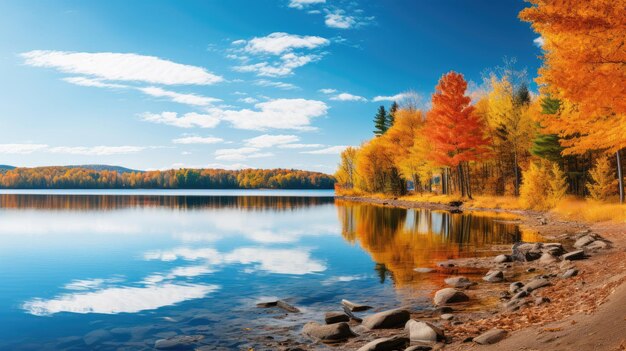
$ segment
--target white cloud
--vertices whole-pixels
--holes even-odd
[[[373,102],[386,101],[399,101],[405,98],[410,96],[410,94],[408,93],[401,93],[391,96],[375,96],[372,100]]]
[[[315,100],[300,99],[277,99],[255,104],[256,111],[251,109],[235,110],[222,110],[212,109],[213,113],[219,115],[219,118],[230,122],[235,128],[251,130],[265,130],[270,128],[279,129],[309,130],[313,129],[310,125],[313,118],[325,115],[327,113],[328,107],[324,102]]]
[[[322,144],[307,144],[294,143],[290,144],[279,145],[278,148],[293,149],[312,148],[317,148],[325,146]]]
[[[248,41],[245,47],[245,51],[252,53],[259,54],[257,53],[279,55],[294,49],[313,49],[330,44],[328,39],[316,36],[303,36],[290,34],[282,32],[276,32],[264,37],[256,37]],[[235,45],[244,44],[240,40],[232,43]]]
[[[184,94],[166,90],[160,88],[151,86],[137,89],[148,95],[156,97],[166,97],[175,102],[183,104],[198,106],[208,106],[213,103],[223,101],[220,99],[210,97],[206,97],[193,94]]]
[[[127,81],[144,82],[156,84],[174,85],[181,84],[207,85],[224,81],[223,77],[214,74],[201,67],[176,63],[171,61],[152,56],[148,56],[129,53],[119,53],[105,52],[95,53],[36,50],[20,54],[29,66],[53,68],[65,73],[84,75],[110,81]]]
[[[85,314],[90,313],[112,314],[123,313],[134,313],[147,310],[152,310],[182,302],[191,299],[203,298],[210,293],[216,291],[219,287],[215,285],[188,284],[188,285],[165,284],[161,285],[149,285],[142,287],[114,287],[91,292],[64,294],[48,300],[42,299],[34,299],[24,303],[22,308],[31,314],[39,316],[51,315],[56,313],[65,312]]]
[[[81,86],[93,87],[106,88],[117,88],[121,89],[128,88],[128,86],[119,84],[111,83],[106,83],[100,79],[96,79],[84,77],[67,77],[62,79],[69,83]]]
[[[335,89],[325,88],[327,89],[320,89],[319,92],[326,94],[331,94],[337,92],[337,90]]]
[[[220,120],[216,116],[191,112],[180,116],[179,118],[177,112],[163,112],[159,114],[147,113],[147,112],[140,115],[141,119],[145,121],[185,128],[199,127],[204,128],[213,128],[219,124]]]
[[[330,100],[343,101],[357,101],[366,102],[367,100],[366,98],[348,93],[341,93],[339,94],[334,96],[330,98]]]
[[[207,137],[191,136],[187,136],[189,137],[185,137],[174,139],[172,141],[173,143],[178,144],[213,144],[218,143],[223,141],[223,139],[222,138],[214,137]]]
[[[288,90],[296,89],[297,87],[294,85],[290,83],[281,82],[277,81],[273,81],[262,79],[261,79],[254,82],[254,85],[266,87],[273,87],[281,89]]]
[[[325,17],[325,25],[331,28],[344,29],[348,29],[352,27],[357,23],[354,17],[345,15],[339,11],[334,13],[328,13]]]
[[[281,56],[279,61],[274,63],[262,62],[254,64],[238,66],[233,67],[234,70],[240,72],[250,72],[255,73],[259,76],[270,77],[276,77],[287,76],[293,74],[293,70],[320,59],[320,55],[297,55],[293,53],[288,53]]]
[[[240,147],[242,148],[221,149],[215,150],[215,155],[217,160],[222,160],[239,161],[254,158],[270,157],[274,154],[267,152],[261,153],[259,148],[251,147]]]
[[[62,146],[57,147],[53,147],[48,150],[48,152],[55,153],[69,154],[76,155],[92,155],[101,156],[110,155],[127,154],[136,153],[144,150],[147,147],[137,146],[96,146],[92,147],[78,146],[74,147]]]
[[[533,42],[537,47],[542,48],[544,46],[545,42],[544,38],[540,36],[534,39]]]
[[[333,154],[339,154],[349,146],[333,146],[326,148],[317,150],[309,151],[304,151],[301,153],[312,154],[322,154],[326,155]]]
[[[258,148],[266,148],[290,143],[294,142],[299,141],[299,137],[294,135],[271,135],[265,134],[256,137],[245,140],[247,146]]]
[[[238,99],[238,101],[251,104],[258,102],[258,100],[254,98],[250,97],[245,97],[247,98],[242,98]]]
[[[28,143],[24,144],[0,144],[0,154],[29,154],[33,152],[42,150],[47,148],[49,146],[45,144],[35,144]]]
[[[289,4],[288,6],[292,8],[301,9],[303,9],[313,4],[322,4],[326,2],[326,0],[290,0]]]

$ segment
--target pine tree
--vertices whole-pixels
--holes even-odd
[[[592,198],[596,200],[603,201],[616,192],[617,186],[617,181],[611,167],[608,157],[605,154],[596,160],[595,166],[589,173],[594,183],[588,183],[586,186]]]
[[[399,108],[397,102],[394,101],[391,106],[389,112],[387,116],[387,127],[388,129],[392,127],[394,125],[396,116],[395,116],[398,109]]]
[[[374,124],[375,128],[374,133],[377,137],[382,135],[387,131],[388,127],[387,118],[387,114],[384,106],[381,105],[379,108],[377,113],[374,119]]]
[[[533,144],[530,151],[533,155],[546,159],[550,161],[560,163],[562,160],[562,154],[563,148],[560,144],[560,138],[555,134],[543,134],[539,133],[533,141]],[[551,115],[556,114],[560,108],[560,101],[557,99],[552,99],[548,97],[541,100],[541,106],[542,108],[541,113]]]

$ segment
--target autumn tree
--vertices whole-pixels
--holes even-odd
[[[520,195],[521,203],[527,208],[539,210],[547,210],[554,207],[565,194],[567,187],[565,176],[557,164],[545,160],[541,160],[536,163],[531,163],[529,168],[523,173],[523,182],[520,191]]]
[[[341,154],[341,159],[338,170],[336,171],[335,176],[338,184],[342,187],[346,189],[353,189],[355,185],[357,175],[356,170],[357,148],[351,147],[347,147]]]
[[[606,200],[615,193],[617,182],[613,171],[612,173],[610,162],[608,158],[605,154],[596,159],[595,167],[589,172],[593,182],[588,183],[586,186],[590,194],[593,199],[602,201]]]
[[[475,107],[470,104],[471,100],[466,94],[467,83],[462,75],[452,71],[443,76],[440,80],[432,97],[432,107],[427,116],[427,135],[433,147],[432,160],[443,167],[457,168],[458,182],[461,195],[471,197],[469,174],[467,167],[468,162],[477,160],[486,153],[489,140],[485,135],[486,123],[475,111]]]
[[[559,1],[529,0],[532,6],[521,11],[520,18],[531,23],[534,30],[540,34],[543,41],[544,65],[539,71],[537,82],[541,85],[543,93],[561,101],[563,105],[560,113],[553,115],[547,126],[554,133],[560,135],[565,154],[581,154],[591,150],[603,150],[616,153],[620,191],[620,198],[623,203],[623,182],[621,174],[620,150],[626,147],[626,71],[626,50],[624,44],[624,29],[626,25],[626,0],[565,0]]]

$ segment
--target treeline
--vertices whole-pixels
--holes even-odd
[[[533,6],[521,12],[520,18],[530,22],[544,40],[544,65],[539,72],[540,96],[533,96],[529,91],[524,71],[517,71],[511,65],[493,70],[485,75],[483,84],[470,92],[462,74],[450,71],[441,78],[432,97],[429,110],[421,110],[414,102],[393,104],[388,113],[382,105],[374,118],[375,137],[356,148],[349,148],[344,151],[336,174],[338,193],[380,193],[404,195],[412,185],[415,191],[457,195],[470,198],[475,194],[520,196],[528,208],[544,209],[552,207],[567,193],[603,201],[619,198],[623,203],[624,191],[621,154],[626,146],[626,73],[623,66],[626,61],[626,52],[615,47],[625,34],[623,28],[624,12],[616,12],[614,4],[608,0],[600,0],[595,4],[571,0],[555,3],[531,0]]]
[[[210,169],[184,169],[160,171],[132,172],[123,172],[70,167],[38,167],[36,168],[17,168],[0,173],[0,188],[21,189],[164,189],[256,189],[260,188],[275,189],[333,189],[335,181],[333,177],[323,173],[297,170],[281,169],[256,169],[234,170]]]

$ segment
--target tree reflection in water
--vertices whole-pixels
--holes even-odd
[[[424,275],[413,271],[417,267],[434,267],[436,262],[451,259],[494,255],[493,245],[510,244],[519,241],[540,241],[536,234],[521,230],[517,224],[509,222],[516,218],[511,214],[493,213],[452,213],[444,211],[421,209],[403,209],[343,201],[336,201],[343,237],[350,243],[357,243],[370,254],[376,265],[375,272],[383,283],[388,275],[398,287],[422,282]]]

